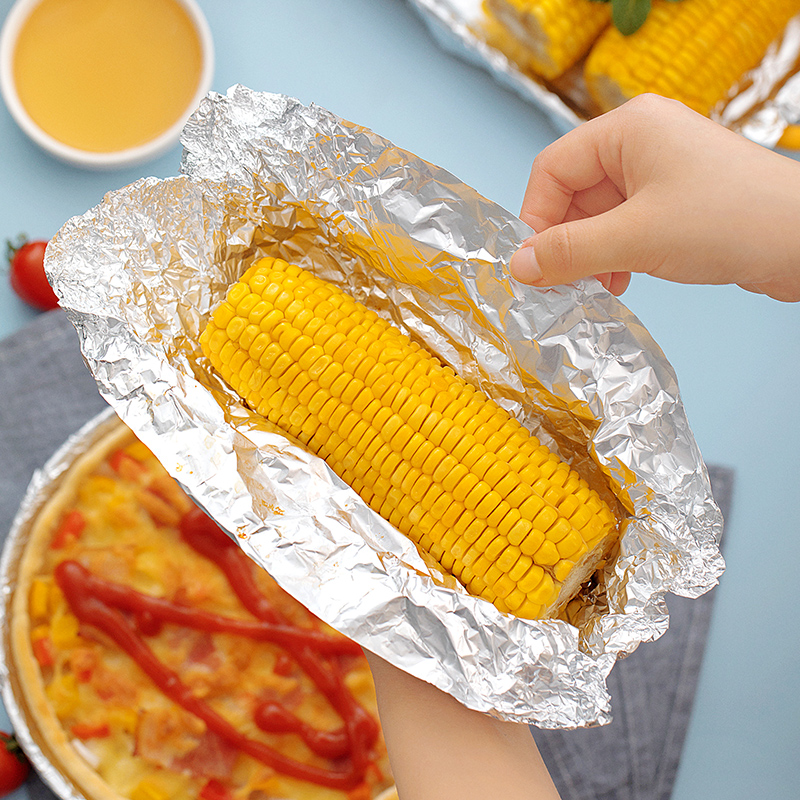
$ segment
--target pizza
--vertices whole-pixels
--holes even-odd
[[[285,592],[185,495],[146,447],[122,423],[77,459],[33,524],[20,562],[19,577],[10,605],[10,664],[44,753],[87,799],[162,800],[200,798],[204,800],[372,800],[393,783],[377,716],[374,686],[361,648],[319,620]]]

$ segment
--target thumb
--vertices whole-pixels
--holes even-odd
[[[538,286],[547,286],[569,283],[585,277],[607,273],[644,271],[645,241],[641,238],[644,228],[630,212],[630,200],[599,215],[555,225],[528,239],[511,259],[510,270],[513,277],[522,283]]]

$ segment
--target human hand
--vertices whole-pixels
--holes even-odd
[[[559,795],[543,762],[527,725],[502,721],[468,709],[433,686],[412,676],[365,650],[374,678],[380,719],[399,796],[405,800],[439,800],[446,797],[473,800],[501,797],[505,800],[559,800]]]
[[[617,296],[628,287],[631,272],[641,272],[681,283],[715,284],[736,283],[745,289],[786,301],[800,301],[800,163],[751,142],[674,101],[653,95],[641,95],[617,109],[575,128],[543,151],[534,162],[520,217],[537,231],[511,259],[511,274],[521,282],[541,286],[567,283],[593,274]]]

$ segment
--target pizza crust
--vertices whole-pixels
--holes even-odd
[[[126,800],[106,783],[75,750],[60,723],[47,696],[39,665],[35,658],[31,644],[31,623],[28,605],[33,578],[42,566],[44,553],[49,544],[55,528],[76,495],[79,487],[86,477],[96,470],[114,450],[133,441],[136,437],[120,421],[115,427],[87,449],[61,477],[59,487],[38,514],[33,524],[19,564],[18,580],[13,592],[10,608],[9,638],[11,662],[10,671],[16,671],[15,682],[19,690],[31,733],[44,754],[75,787],[80,794],[93,800]]]

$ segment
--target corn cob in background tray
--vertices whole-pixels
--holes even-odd
[[[604,112],[643,92],[654,92],[680,101],[706,116],[726,98],[729,91],[746,72],[758,65],[771,42],[778,37],[792,16],[800,12],[800,0],[681,0],[674,2],[656,0],[645,22],[636,33],[626,37],[612,26],[606,30],[592,48],[585,65],[585,79],[590,93]]]
[[[514,60],[535,74],[547,79],[555,79],[583,57],[600,34],[610,24],[610,4],[580,0],[486,0],[485,7],[489,15],[500,24],[494,32],[498,46],[505,50],[520,45],[514,49]],[[502,38],[505,31],[511,41]]]
[[[487,39],[525,71],[545,81],[557,80],[573,69],[567,81],[569,99],[579,105],[588,91],[589,116],[608,111],[637,95],[650,92],[677,99],[706,116],[721,108],[740,79],[760,63],[770,44],[779,37],[792,17],[800,13],[800,0],[661,0],[626,2],[587,0],[484,0]],[[785,137],[788,143],[796,126],[790,126]]]
[[[494,603],[499,610],[529,618],[554,617],[592,574],[617,540],[617,522],[611,509],[583,479],[547,449],[515,419],[398,330],[333,285],[286,261],[266,257],[252,266],[230,290],[201,335],[202,349],[214,368],[249,406],[321,457],[367,503],[477,596]]]

